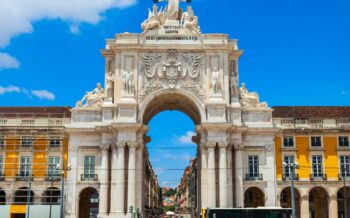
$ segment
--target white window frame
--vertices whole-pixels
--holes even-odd
[[[21,155],[19,161],[20,162],[19,167],[19,176],[28,177],[33,176],[31,175],[32,173],[32,156],[28,155]],[[22,175],[22,164],[26,164],[24,165],[29,166],[29,169],[26,169]],[[29,159],[29,163],[22,163],[22,158],[27,158]],[[28,175],[25,174],[29,173],[28,174]]]
[[[340,154],[339,157],[339,171],[340,171],[339,173],[341,176],[342,179],[343,177],[342,165],[345,163],[342,163],[341,158],[342,157],[347,157],[349,158],[349,162],[344,164],[348,165],[348,169],[346,173],[345,172],[345,177],[350,177],[350,155],[348,154]]]
[[[337,144],[338,148],[350,148],[350,137],[347,135],[338,135],[337,138]],[[340,146],[340,138],[342,137],[349,139],[348,140],[348,146]]]
[[[3,176],[4,174],[4,155],[0,154],[0,176]]]
[[[318,153],[314,154],[311,154],[311,173],[314,179],[323,179],[324,175],[325,177],[324,161],[324,155],[320,154],[316,154]],[[320,156],[321,158],[321,173],[322,177],[318,176],[315,176],[314,172],[314,168],[313,159],[314,156]]]
[[[291,135],[285,135],[287,136],[283,136],[282,139],[282,147],[285,148],[295,148],[295,137]],[[285,138],[292,138],[293,142],[293,145],[291,146],[285,146],[285,142],[284,144]]]
[[[313,135],[309,137],[309,141],[310,145],[309,147],[312,149],[323,148],[324,146],[323,140],[323,136],[319,135]],[[319,137],[320,138],[321,146],[312,146],[312,138],[314,137]]]
[[[248,175],[251,177],[259,177],[260,171],[260,159],[259,155],[248,155]],[[258,172],[251,172],[251,167],[250,158],[254,158],[252,157],[257,158],[257,163],[253,163],[252,166],[253,164],[253,169],[255,169],[255,167],[257,168],[256,171]],[[257,166],[255,166],[256,164]],[[254,171],[256,170],[252,170]]]
[[[47,176],[52,177],[50,176],[56,177],[54,176],[59,176],[59,169],[56,168],[57,164],[60,164],[61,160],[61,157],[60,156],[56,156],[50,155],[47,159]],[[51,163],[50,159],[51,160],[53,159],[58,159],[58,162],[56,163]],[[54,173],[51,173],[52,172]]]
[[[286,154],[283,156],[282,165],[285,161],[286,157],[293,157],[293,161],[294,159],[293,163],[296,163],[296,156],[293,154]],[[286,172],[287,168],[285,167],[283,167],[283,174],[284,174],[286,178],[290,178],[291,176],[291,170],[292,169],[288,168],[288,177]],[[288,164],[287,161],[286,163]],[[296,169],[295,172],[296,174]]]
[[[24,148],[32,148],[34,144],[34,141],[33,137],[29,136],[22,136],[21,139],[21,147]],[[31,142],[30,146],[24,146],[24,140],[30,140]]]
[[[49,148],[57,148],[61,147],[62,144],[61,140],[63,139],[59,138],[49,138],[48,143]],[[60,142],[56,145],[57,144],[51,144],[51,141],[57,141]]]
[[[0,148],[4,148],[6,145],[6,141],[5,137],[1,136],[0,137]]]
[[[96,155],[92,155],[88,154],[89,155],[84,155],[83,162],[83,172],[84,176],[88,175],[90,176],[96,174],[97,174],[96,171],[96,165],[97,159]],[[86,167],[85,162],[87,157],[93,157],[94,161],[93,169],[87,168]],[[93,165],[90,162],[89,166]],[[88,171],[90,173],[85,173]]]

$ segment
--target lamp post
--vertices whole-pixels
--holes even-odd
[[[60,204],[61,202],[60,209],[60,218],[64,218],[64,176],[65,170],[68,171],[72,170],[71,169],[71,166],[66,167],[68,168],[64,168],[65,166],[64,157],[62,160],[62,167],[60,167],[60,164],[57,164],[57,169],[61,170],[61,198],[60,196],[61,201]]]
[[[283,166],[287,167],[290,171],[291,187],[291,193],[292,209],[292,218],[296,218],[296,214],[295,201],[295,194],[294,185],[295,173],[295,169],[299,169],[299,165],[296,163],[288,163],[284,162],[283,165]]]
[[[346,184],[346,177],[348,173],[349,169],[349,165],[347,163],[343,169],[343,188],[344,196],[343,194],[344,198],[344,218],[348,218],[347,207],[347,199]]]

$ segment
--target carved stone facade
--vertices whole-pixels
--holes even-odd
[[[272,110],[265,104],[260,102],[257,94],[248,92],[245,88],[239,89],[238,84],[239,80],[238,61],[243,52],[238,48],[237,41],[224,34],[201,34],[199,30],[198,19],[189,5],[184,13],[177,5],[181,2],[173,0],[168,3],[176,4],[161,10],[154,6],[148,18],[142,25],[143,33],[137,34],[125,33],[108,40],[105,49],[101,52],[106,59],[106,90],[103,94],[102,102],[97,104],[79,103],[72,111],[72,123],[66,126],[70,139],[70,147],[76,147],[76,152],[70,155],[70,162],[81,168],[84,157],[96,155],[101,173],[100,177],[102,181],[83,182],[79,180],[82,170],[72,170],[68,176],[68,185],[71,195],[67,196],[67,218],[79,218],[79,193],[86,188],[93,187],[100,193],[107,193],[110,187],[110,196],[100,196],[99,217],[130,217],[129,207],[137,208],[146,216],[145,207],[146,203],[143,194],[148,186],[143,185],[145,180],[144,166],[148,155],[146,150],[148,123],[153,116],[164,110],[172,109],[182,111],[192,118],[196,126],[198,151],[199,174],[197,183],[200,189],[197,209],[209,207],[244,207],[244,191],[253,186],[264,190],[266,206],[275,206],[276,200],[275,193],[270,191],[276,188],[274,165],[274,136],[277,130],[272,125]],[[265,177],[261,180],[252,182],[245,179],[248,172],[248,160],[250,156],[259,156],[261,172]],[[108,152],[103,152],[106,144],[111,145]],[[112,178],[109,184],[106,178]],[[95,99],[97,95],[92,93]]]

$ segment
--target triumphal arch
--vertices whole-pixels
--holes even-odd
[[[169,0],[165,8],[161,8],[155,5],[149,10],[148,17],[141,25],[142,33],[128,33],[116,34],[115,38],[108,39],[102,53],[105,58],[105,78],[104,85],[98,84],[96,88],[85,94],[72,111],[72,123],[66,126],[70,139],[69,144],[69,161],[73,169],[68,173],[66,202],[66,217],[72,218],[85,217],[89,213],[98,213],[98,217],[130,217],[130,208],[138,208],[143,214],[145,209],[145,162],[148,154],[145,146],[149,139],[146,135],[148,130],[147,124],[153,116],[164,110],[178,110],[187,114],[195,122],[197,135],[193,139],[198,146],[199,175],[198,180],[198,208],[215,207],[244,207],[244,191],[255,186],[265,192],[265,206],[276,206],[276,186],[274,161],[274,136],[276,131],[272,123],[272,112],[266,103],[260,101],[257,93],[249,92],[244,84],[239,85],[239,59],[243,52],[238,48],[237,41],[224,34],[203,34],[200,29],[199,20],[190,4],[180,6],[180,0]],[[248,175],[251,166],[249,155],[259,156],[259,173]],[[100,197],[95,201],[84,201],[83,193],[92,193]],[[84,202],[96,206],[85,207]]]

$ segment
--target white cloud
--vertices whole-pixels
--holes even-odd
[[[15,86],[11,86],[13,85],[6,87],[0,86],[0,95],[2,95],[8,93],[20,93],[20,91],[21,91],[19,87]]]
[[[192,140],[192,137],[196,135],[197,134],[192,131],[187,131],[186,134],[177,138],[177,141],[181,144],[185,145],[194,144]]]
[[[59,19],[73,23],[82,23],[97,24],[102,18],[101,14],[109,9],[117,8],[121,9],[136,4],[137,0],[61,0],[0,0],[0,47],[5,47],[9,44],[11,39],[16,36],[21,34],[33,32],[33,28],[32,23],[44,19]]]
[[[31,92],[32,94],[40,99],[46,99],[51,101],[55,99],[55,95],[53,93],[46,90],[32,90]]]
[[[344,90],[340,93],[343,95],[347,95],[348,93],[348,92]]]
[[[1,53],[0,51],[0,71],[4,69],[8,69],[13,68],[17,69],[21,66],[20,65],[19,61],[15,58],[6,53]],[[3,22],[5,21],[0,21],[0,23]],[[0,30],[0,34],[1,36],[1,32]]]
[[[4,87],[0,85],[0,95],[11,93],[21,94],[26,96],[30,99],[32,99],[34,97],[38,98],[42,100],[49,100],[51,101],[55,99],[55,94],[46,90],[28,90],[24,88],[19,88],[21,87],[11,85],[7,87]]]

